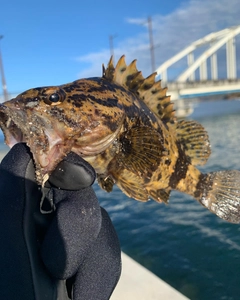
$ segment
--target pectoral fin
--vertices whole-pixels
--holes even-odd
[[[121,144],[121,150],[117,156],[118,163],[122,167],[139,176],[146,178],[150,178],[152,174],[157,168],[159,165],[163,151],[164,151],[162,144],[161,138],[158,132],[152,128],[145,126],[138,126],[140,127],[135,127],[124,133],[122,135],[119,140]]]

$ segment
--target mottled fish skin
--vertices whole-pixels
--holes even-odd
[[[42,185],[60,161],[71,151],[81,156],[93,166],[97,172],[99,185],[109,193],[115,183],[128,196],[144,202],[151,198],[159,202],[168,202],[171,190],[175,189],[190,195],[220,217],[230,222],[240,223],[240,192],[238,186],[240,179],[240,171],[222,171],[203,175],[195,166],[205,164],[211,152],[207,133],[201,125],[193,121],[176,120],[170,97],[166,95],[167,89],[161,87],[160,81],[155,82],[155,73],[145,79],[136,67],[136,60],[127,66],[122,56],[115,67],[111,58],[106,70],[103,66],[103,76],[78,80],[71,83],[58,86],[35,88],[27,91],[0,106],[0,125],[5,135],[6,143],[11,146],[18,142],[26,142],[32,151],[36,167],[36,179]]]

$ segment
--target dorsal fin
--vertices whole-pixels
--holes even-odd
[[[207,161],[211,153],[211,148],[208,135],[202,125],[194,121],[184,120],[180,121],[173,125],[176,126],[177,140],[183,145],[185,152],[191,159],[191,163],[194,165],[204,165]]]
[[[132,92],[140,98],[155,114],[163,120],[168,121],[172,120],[175,116],[173,107],[173,103],[170,102],[170,96],[166,96],[167,88],[161,88],[161,81],[154,81],[157,73],[153,73],[146,78],[143,77],[142,72],[137,70],[136,64],[136,60],[132,61],[129,65],[126,65],[125,56],[122,56],[117,63],[116,67],[114,67],[113,62],[113,57],[111,57],[109,62],[107,68],[103,67],[103,78],[105,78],[124,87]]]

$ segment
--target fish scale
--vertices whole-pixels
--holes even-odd
[[[222,171],[206,174],[202,174],[196,166],[205,164],[211,152],[208,135],[202,125],[194,121],[176,120],[173,104],[167,94],[167,88],[161,88],[161,81],[155,81],[156,72],[145,78],[137,69],[135,60],[127,66],[123,55],[115,67],[111,58],[106,69],[103,65],[103,76],[77,80],[71,83],[55,86],[33,88],[0,105],[0,125],[4,133],[6,143],[11,147],[18,142],[26,142],[32,152],[36,168],[36,180],[42,186],[61,160],[71,151],[81,156],[93,166],[97,174],[99,185],[109,193],[115,184],[128,196],[144,202],[153,199],[158,202],[168,203],[171,191],[174,189],[192,196],[204,206],[220,217],[230,222],[240,223],[240,192],[239,188],[240,176],[240,171]],[[39,130],[32,130],[35,126]]]

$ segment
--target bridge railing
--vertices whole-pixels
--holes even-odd
[[[169,90],[179,90],[189,88],[207,87],[209,87],[216,86],[214,87],[221,86],[229,86],[239,84],[239,89],[240,87],[240,79],[221,79],[217,80],[213,80],[197,81],[175,82],[172,81],[168,82],[164,83],[164,82],[161,83],[162,87],[168,87]]]

